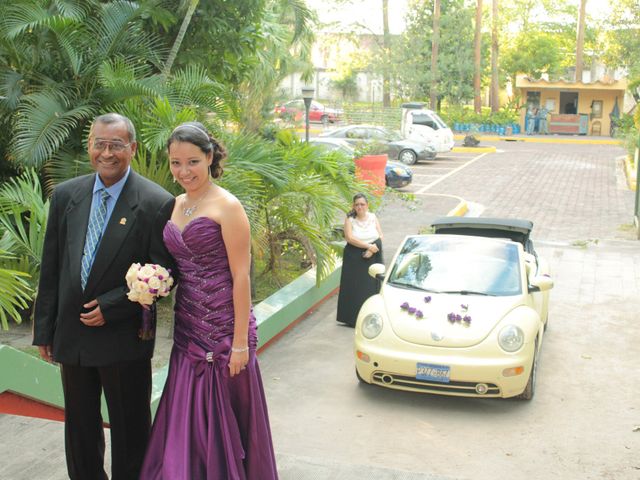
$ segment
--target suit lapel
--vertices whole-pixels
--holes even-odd
[[[93,187],[95,180],[95,175],[88,175],[84,183],[74,193],[65,213],[67,226],[66,238],[69,256],[72,288],[82,293],[80,278],[81,265],[84,245],[91,207]]]
[[[87,283],[85,292],[90,292],[96,284],[98,284],[111,263],[113,259],[122,247],[129,232],[135,223],[136,217],[136,208],[138,203],[137,186],[137,175],[132,169],[126,183],[117,201],[97,250],[94,261]]]

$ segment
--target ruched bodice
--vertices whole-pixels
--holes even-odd
[[[220,225],[208,217],[198,217],[188,223],[182,232],[172,221],[168,222],[164,230],[164,240],[168,250],[174,257],[180,273],[176,294],[174,342],[185,349],[189,341],[193,341],[203,348],[212,348],[226,337],[233,336],[234,321],[232,280],[229,263]],[[251,313],[249,329],[249,345],[255,348],[256,342],[255,317]]]

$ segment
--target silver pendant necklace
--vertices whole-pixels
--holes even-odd
[[[207,188],[203,195],[198,199],[196,201],[192,206],[188,207],[183,206],[183,215],[187,217],[191,217],[196,210],[199,204],[205,197],[208,193],[209,191],[209,187],[207,187]],[[187,196],[185,193],[185,199],[182,205],[186,204],[186,200]]]

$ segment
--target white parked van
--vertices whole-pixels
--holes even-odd
[[[423,108],[427,105],[422,102],[403,103],[402,106],[401,133],[407,138],[417,141],[429,143],[435,148],[437,153],[445,153],[451,151],[454,145],[454,140],[452,131],[438,115],[435,111]]]

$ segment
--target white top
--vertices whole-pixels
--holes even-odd
[[[379,236],[376,226],[376,217],[374,213],[368,212],[365,220],[361,221],[356,217],[349,217],[352,225],[352,235],[357,239],[367,243],[371,243],[380,237]]]

